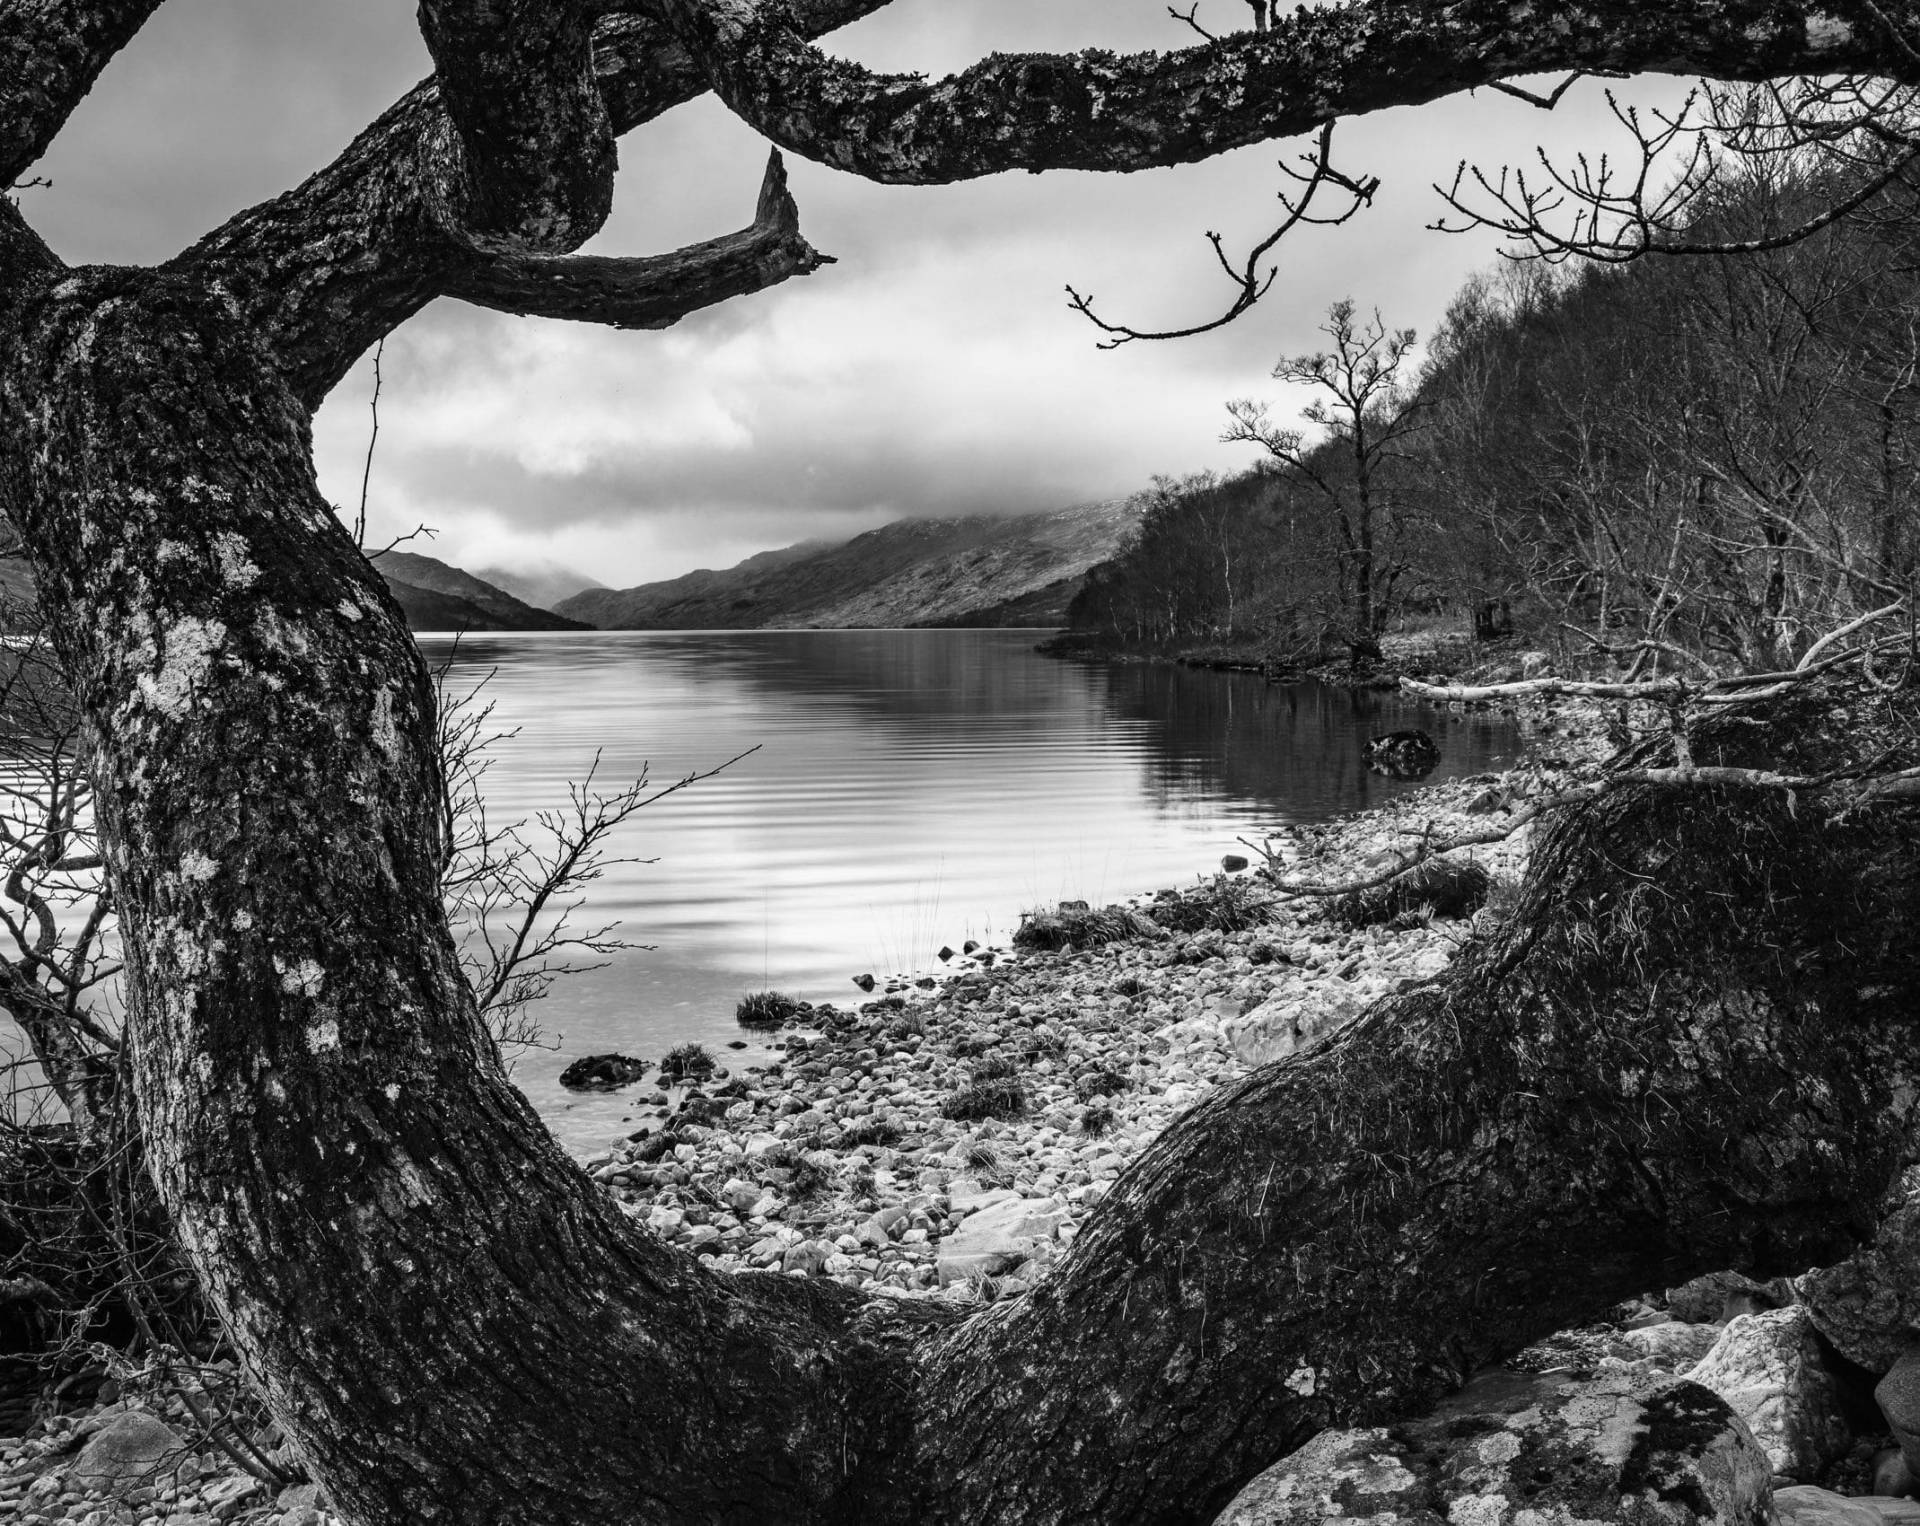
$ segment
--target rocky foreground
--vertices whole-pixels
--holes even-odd
[[[1480,919],[1499,917],[1529,849],[1525,831],[1465,854],[1474,867],[1436,900],[1470,915],[1377,901],[1279,900],[1244,870],[1112,909],[1061,908],[1042,931],[1094,947],[973,951],[943,977],[906,982],[855,1009],[806,1008],[774,1039],[775,1060],[726,1071],[711,1056],[681,1054],[643,1129],[584,1164],[629,1215],[721,1271],[833,1278],[883,1297],[979,1302],[1019,1297],[1071,1244],[1081,1223],[1136,1154],[1211,1086],[1323,1037],[1381,995],[1438,974]],[[1559,1337],[1475,1383],[1434,1418],[1391,1431],[1331,1431],[1254,1481],[1220,1519],[1241,1526],[1360,1519],[1453,1526],[1571,1526],[1578,1521],[1920,1524],[1920,1504],[1906,1497],[1920,1471],[1920,1364],[1820,1317],[1818,1289],[1724,1276],[1612,1310],[1609,1324]],[[309,1484],[262,1484],[208,1445],[177,1399],[132,1381],[91,1412],[45,1421],[25,1438],[0,1441],[0,1521],[187,1526],[219,1521],[330,1526],[324,1501]],[[1346,879],[1421,840],[1486,828],[1504,818],[1516,780],[1484,778],[1435,787],[1347,821],[1294,831],[1275,845],[1290,876]],[[249,1438],[270,1461],[290,1463],[268,1426]],[[1865,1307],[1875,1295],[1850,1282],[1827,1302]]]

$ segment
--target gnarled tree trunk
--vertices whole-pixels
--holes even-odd
[[[1896,1165],[1915,1081],[1908,1014],[1920,1006],[1920,956],[1901,935],[1920,860],[1909,824],[1797,820],[1775,795],[1625,795],[1590,807],[1546,848],[1516,922],[1435,984],[1387,1003],[1324,1049],[1250,1075],[1183,1118],[1130,1173],[1055,1275],[1024,1302],[965,1318],[768,1277],[719,1278],[655,1242],[573,1169],[502,1073],[457,970],[438,900],[439,793],[423,664],[383,590],[318,496],[307,463],[306,414],[221,305],[179,278],[100,271],[68,276],[20,311],[2,395],[27,435],[7,456],[6,491],[34,545],[91,728],[105,840],[128,921],[139,1099],[154,1172],[207,1289],[313,1470],[360,1521],[904,1520],[1111,1523],[1205,1521],[1243,1479],[1324,1425],[1380,1418],[1430,1399],[1479,1364],[1621,1295],[1720,1266],[1794,1271],[1844,1252]],[[1819,749],[1825,712],[1814,707],[1781,733]]]
[[[1798,1269],[1857,1237],[1904,1147],[1913,1089],[1915,827],[1877,812],[1829,822],[1773,793],[1624,794],[1584,809],[1543,853],[1519,919],[1436,983],[1382,1005],[1329,1046],[1229,1086],[1180,1122],[1132,1169],[1052,1279],[1022,1302],[967,1317],[773,1277],[718,1278],[635,1227],[572,1167],[503,1074],[460,975],[438,896],[440,797],[428,683],[399,615],[315,488],[308,416],[359,351],[435,295],[642,327],[816,267],[774,165],[752,228],[656,261],[569,258],[606,210],[612,136],[714,82],[729,104],[780,141],[876,178],[944,180],[1015,167],[1142,168],[1539,68],[1695,64],[1745,76],[1913,63],[1873,37],[1882,10],[1732,2],[1700,17],[1623,3],[1524,17],[1505,6],[1310,12],[1168,59],[996,58],[952,82],[879,78],[814,54],[803,40],[884,0],[655,0],[644,7],[425,0],[422,19],[438,72],[304,187],[244,214],[159,270],[66,269],[0,195],[0,504],[26,534],[92,744],[100,824],[129,953],[131,1043],[149,1161],[187,1252],[272,1407],[315,1474],[361,1526],[816,1521],[1202,1523],[1246,1477],[1320,1427],[1417,1406],[1482,1361],[1623,1294],[1707,1268]],[[152,5],[140,0],[0,0],[0,173],[22,174]],[[1841,756],[1851,738],[1822,712],[1800,718],[1808,750]]]

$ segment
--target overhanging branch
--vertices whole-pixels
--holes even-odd
[[[656,257],[500,257],[475,266],[450,284],[448,294],[481,306],[519,314],[598,323],[626,329],[664,329],[694,311],[804,275],[833,260],[813,249],[799,232],[798,209],[788,189],[783,160],[777,150],[770,156],[754,223],[735,233]]]
[[[161,0],[0,0],[0,188],[13,184],[42,155],[108,63],[129,42],[159,5]]]
[[[1824,5],[1735,0],[1708,13],[1638,0],[1605,0],[1530,10],[1483,4],[1423,5],[1391,0],[1275,17],[1268,28],[1165,54],[996,55],[944,80],[878,73],[823,53],[805,38],[782,6],[741,0],[651,0],[651,10],[679,36],[730,108],[777,144],[864,177],[891,183],[945,183],[1013,169],[1134,170],[1197,161],[1239,146],[1309,131],[1328,119],[1428,101],[1514,76],[1552,71],[1701,73],[1739,81],[1858,70],[1920,81],[1920,64],[1889,45],[1885,28],[1914,21],[1913,0],[1894,8],[1888,23],[1860,0]]]

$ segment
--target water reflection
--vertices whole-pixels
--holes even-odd
[[[1378,804],[1414,786],[1369,771],[1361,754],[1364,741],[1381,733],[1418,727],[1435,737],[1443,764],[1422,783],[1498,767],[1513,743],[1512,726],[1494,716],[1455,713],[1406,700],[1394,692],[1346,690],[1312,682],[1270,686],[1255,674],[1213,672],[1159,664],[1139,664],[1107,669],[1107,702],[1116,714],[1140,722],[1151,733],[1152,777],[1157,802],[1165,806],[1212,788],[1227,797],[1274,807],[1288,820],[1320,820]]]
[[[565,1037],[561,1051],[523,1058],[515,1075],[571,1144],[594,1146],[620,1125],[620,1099],[575,1099],[556,1085],[567,1057],[617,1047],[656,1058],[669,1044],[734,1038],[733,1005],[743,992],[773,985],[813,999],[851,1000],[851,975],[928,966],[942,943],[1005,938],[1024,908],[1070,895],[1098,902],[1191,879],[1246,837],[1281,822],[1324,819],[1412,787],[1366,773],[1359,748],[1369,734],[1422,724],[1442,743],[1441,778],[1499,766],[1514,745],[1510,729],[1383,697],[1301,685],[1271,689],[1255,677],[1152,666],[1090,667],[1038,658],[1030,631],[572,633],[465,638],[450,658],[460,676],[492,671],[496,721],[519,729],[486,778],[491,812],[524,815],[554,802],[599,753],[602,779],[622,781],[648,762],[656,782],[759,748],[746,760],[635,818],[631,852],[652,861],[616,865],[596,888],[592,910],[654,946],[569,983],[548,1002],[544,1020]],[[447,658],[451,642],[424,638],[430,659]]]

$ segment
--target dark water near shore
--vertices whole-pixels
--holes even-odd
[[[1382,730],[1420,724],[1442,744],[1441,778],[1504,766],[1518,750],[1510,724],[1312,684],[1270,688],[1256,677],[1155,666],[1078,666],[1036,656],[1033,631],[578,633],[464,637],[452,659],[457,675],[493,674],[494,722],[519,734],[496,748],[486,790],[496,820],[557,804],[599,753],[602,783],[629,781],[645,763],[658,783],[759,747],[749,758],[634,817],[615,852],[653,862],[615,864],[593,888],[591,914],[652,945],[564,983],[539,1013],[560,1048],[520,1056],[514,1075],[570,1146],[595,1149],[620,1131],[632,1099],[568,1095],[556,1082],[568,1058],[612,1048],[652,1059],[690,1039],[715,1049],[739,1035],[731,1013],[742,993],[770,987],[843,1005],[860,997],[850,977],[933,967],[941,944],[1005,942],[1024,909],[1070,896],[1098,903],[1193,879],[1275,824],[1318,820],[1375,804],[1410,787],[1367,774],[1360,744]],[[422,637],[430,661],[447,657],[451,639]]]

